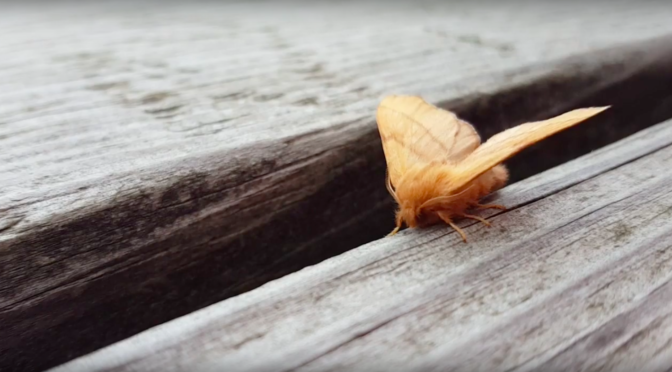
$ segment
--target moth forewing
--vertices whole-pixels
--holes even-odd
[[[459,188],[464,186],[492,168],[508,159],[524,149],[552,135],[588,119],[609,108],[609,106],[601,107],[577,109],[546,120],[522,124],[504,131],[492,137],[473,152],[457,166],[457,173],[459,178],[455,183],[455,187]]]

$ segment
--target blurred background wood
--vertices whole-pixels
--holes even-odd
[[[378,100],[386,94],[419,94],[472,120],[485,137],[521,122],[587,104],[617,104],[609,114],[551,142],[546,142],[510,163],[515,180],[522,179],[672,116],[670,57],[671,8],[668,2],[590,2],[566,4],[522,1],[518,3],[425,2],[421,4],[251,2],[38,4],[8,5],[0,15],[0,97],[0,370],[38,371],[79,356],[176,317],[240,293],[385,235],[392,226],[392,204],[383,185],[384,163],[373,116]]]
[[[441,227],[419,230],[406,230],[393,237],[378,240],[240,295],[150,330],[53,370],[59,372],[130,371],[525,371],[668,370],[672,365],[672,262],[672,181],[672,119],[605,148],[503,189],[494,201],[509,206],[509,211],[490,213],[491,227],[476,223],[463,223],[470,240],[466,245],[452,229]]]

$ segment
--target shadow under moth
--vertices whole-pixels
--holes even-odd
[[[578,109],[546,120],[522,124],[495,135],[483,144],[473,126],[457,117],[454,113],[431,105],[418,96],[390,96],[382,100],[377,110],[376,117],[387,164],[386,187],[399,206],[396,215],[396,227],[389,235],[394,235],[404,223],[411,228],[430,225],[443,221],[457,231],[466,243],[466,234],[453,222],[453,218],[467,218],[477,220],[489,226],[484,218],[466,213],[467,209],[475,208],[486,209],[490,208],[507,209],[500,205],[484,205],[479,203],[480,199],[505,185],[508,178],[508,170],[501,163],[527,147],[606,110],[610,106]]]

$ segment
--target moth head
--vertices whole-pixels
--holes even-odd
[[[420,205],[422,204],[422,201],[418,199],[417,195],[408,192],[408,189],[402,186],[399,190],[397,188],[397,192],[390,190],[390,191],[398,205],[399,208],[397,212],[396,221],[397,228],[401,228],[401,225],[405,223],[409,227],[413,228],[418,226],[418,219],[421,213]]]
[[[411,228],[431,224],[436,211],[441,210],[445,210],[445,205],[451,201],[447,199],[446,192],[446,184],[449,180],[444,169],[440,167],[426,166],[409,169],[407,173],[399,180],[398,185],[393,186],[388,175],[386,182],[387,189],[394,198],[398,205],[398,209],[396,217],[396,232],[404,224]],[[451,194],[450,198],[456,197]]]
[[[401,195],[397,194],[393,194],[397,202],[398,206],[396,217],[396,225],[398,229],[404,224],[410,228],[414,228],[425,224],[424,216],[428,215],[429,210],[422,209],[423,202],[428,199],[423,195],[419,196],[414,194],[404,193],[404,188],[401,188]]]
[[[401,227],[401,222],[404,222],[407,226],[412,228],[417,227],[418,223],[419,210],[413,206],[401,206],[403,207],[399,210],[397,219],[398,219],[397,225]]]

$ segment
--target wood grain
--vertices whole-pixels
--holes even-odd
[[[671,177],[668,164],[672,161],[672,121],[668,121],[585,157],[505,188],[495,200],[513,208],[491,215],[492,228],[466,223],[466,231],[475,238],[466,246],[452,230],[441,227],[423,230],[405,230],[395,237],[381,239],[265,285],[257,289],[154,328],[129,339],[59,367],[53,372],[100,371],[380,371],[392,370],[437,371],[534,370],[628,370],[634,366],[643,370],[669,368],[672,333],[669,304],[672,294],[672,242],[667,238],[672,232]]]
[[[633,3],[564,5],[524,2],[521,6],[428,2],[418,6],[399,4],[301,4],[206,2],[190,5],[171,3],[9,6],[0,14],[0,82],[0,344],[0,370],[42,370],[191,311],[235,295],[379,237],[390,229],[392,204],[383,186],[384,162],[372,114],[381,96],[392,93],[421,94],[430,101],[455,107],[487,136],[500,128],[573,106],[596,102],[618,104],[611,117],[586,129],[591,146],[571,147],[565,139],[549,151],[535,152],[536,166],[518,165],[520,179],[610,142],[672,115],[670,57],[672,48],[669,4],[651,1],[645,6]]]

